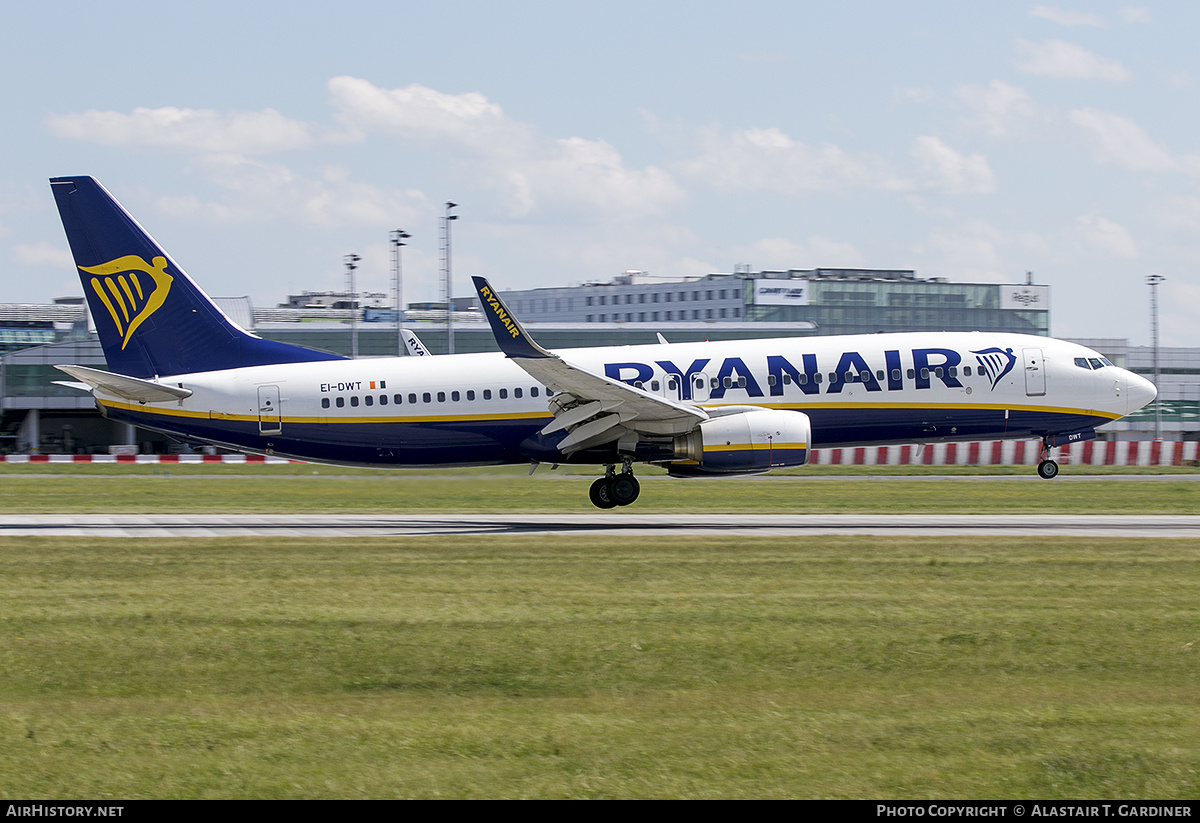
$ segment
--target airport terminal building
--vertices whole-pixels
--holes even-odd
[[[685,280],[658,278],[643,272],[627,272],[606,283],[588,283],[576,286],[499,292],[521,321],[578,324],[584,333],[590,325],[607,323],[672,325],[679,323],[811,323],[816,334],[829,335],[914,331],[998,331],[1045,335],[1049,334],[1049,287],[1030,283],[1015,285],[954,283],[942,278],[918,278],[912,270],[820,269],[713,274]]]

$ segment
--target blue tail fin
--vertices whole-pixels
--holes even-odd
[[[339,356],[258,338],[234,324],[94,178],[82,176],[50,179],[52,189],[109,368],[117,373],[141,378],[262,365],[343,359]]]

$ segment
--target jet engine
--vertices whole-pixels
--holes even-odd
[[[675,460],[663,463],[672,475],[683,476],[718,474],[760,473],[775,468],[805,465],[810,458],[811,422],[807,415],[799,412],[752,408],[750,410],[727,413],[702,422],[691,432],[674,438]]]

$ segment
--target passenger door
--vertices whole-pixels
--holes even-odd
[[[1024,348],[1023,352],[1026,392],[1028,396],[1044,396],[1046,392],[1046,379],[1042,348]]]

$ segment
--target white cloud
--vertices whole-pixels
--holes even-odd
[[[1085,244],[1100,254],[1107,256],[1113,255],[1123,258],[1133,258],[1138,256],[1136,245],[1127,230],[1121,226],[1102,217],[1091,215],[1084,215],[1077,218],[1077,227]]]
[[[989,193],[995,190],[994,177],[985,157],[979,154],[965,155],[961,154],[936,137],[920,136],[914,142],[912,152],[920,167],[920,183],[922,187],[950,193]]]
[[[1068,27],[1081,26],[1106,27],[1103,19],[1096,15],[1088,13],[1041,5],[1033,5],[1029,12],[1031,16],[1043,18]]]
[[[360,133],[382,132],[408,139],[442,142],[448,141],[482,151],[495,143],[510,147],[534,140],[532,128],[508,120],[498,105],[491,103],[480,93],[447,94],[416,84],[396,89],[385,89],[359,78],[340,76],[328,81],[327,86],[340,119],[346,126]]]
[[[1157,143],[1131,119],[1114,113],[1081,108],[1070,113],[1070,119],[1076,125],[1090,133],[1095,142],[1093,157],[1099,163],[1116,165],[1136,171],[1200,170],[1200,159],[1192,157],[1177,159],[1165,148]]]
[[[34,244],[18,244],[13,247],[13,258],[16,263],[24,265],[44,266],[74,270],[74,263],[70,251],[66,248],[46,242],[41,242]]]
[[[972,221],[956,229],[940,228],[932,231],[927,241],[912,250],[928,259],[921,267],[926,270],[949,272],[953,279],[959,282],[1012,282],[1012,274],[1004,271],[998,248],[1006,242],[1004,234],[992,226],[981,221]]]
[[[1130,24],[1145,24],[1151,22],[1151,13],[1149,9],[1144,7],[1139,7],[1127,6],[1120,9],[1118,13],[1123,22]]]
[[[215,111],[168,107],[156,108],[136,108],[131,114],[94,110],[76,114],[50,115],[45,120],[50,132],[58,136],[116,147],[172,149],[185,152],[259,154],[310,148],[317,142],[310,126],[286,117],[274,109],[251,112],[220,113]]]
[[[350,181],[343,169],[327,168],[321,179],[308,179],[287,167],[237,155],[208,155],[196,161],[194,165],[209,179],[233,195],[225,202],[205,202],[193,197],[162,197],[156,205],[163,211],[174,215],[200,217],[215,222],[252,222],[260,220],[280,218],[315,227],[357,225],[387,226],[406,221],[410,222],[430,210],[424,194],[411,190],[384,190],[370,184]]]
[[[1189,283],[1176,278],[1171,278],[1162,284],[1159,296],[1161,335],[1161,344],[1167,346],[1180,346],[1187,345],[1195,339],[1195,319],[1200,312],[1200,285]]]
[[[967,121],[969,127],[980,130],[993,137],[1006,137],[1024,128],[1026,124],[1038,118],[1038,113],[1028,94],[1023,89],[995,79],[987,87],[965,84],[956,88],[956,95],[975,115]]]
[[[741,260],[750,262],[755,269],[769,269],[784,270],[794,268],[816,268],[859,267],[864,265],[864,255],[852,244],[813,234],[801,243],[788,238],[762,238],[747,246],[741,246],[733,249],[733,255]]]
[[[794,140],[776,127],[721,133],[714,129],[706,129],[700,135],[701,155],[681,164],[684,173],[721,190],[765,190],[788,194],[803,191],[840,190],[849,188],[902,189],[909,186],[889,171],[883,161],[873,155],[849,153],[834,145],[816,147]]]
[[[1129,79],[1129,72],[1118,62],[1095,54],[1081,47],[1059,40],[1050,40],[1039,43],[1017,40],[1017,50],[1021,57],[1017,65],[1018,70],[1037,75],[1062,78],[1102,80],[1112,82],[1120,82]]]
[[[629,217],[661,212],[682,201],[683,191],[664,170],[651,166],[640,170],[627,168],[618,151],[608,142],[580,137],[550,138],[530,125],[509,119],[498,106],[477,93],[447,94],[415,84],[400,89],[384,89],[358,78],[336,77],[328,83],[339,120],[355,134],[380,133],[436,147],[450,145],[465,153],[483,180],[504,194],[510,214],[525,215],[542,208],[582,207],[615,216]]]
[[[863,153],[855,154],[831,144],[816,147],[793,139],[778,128],[724,132],[709,128],[701,133],[701,154],[679,165],[684,174],[718,189],[729,191],[769,191],[788,194],[810,191],[846,191],[852,189],[869,189],[899,191],[929,190],[947,193],[987,193],[994,189],[994,179],[986,159],[980,154],[963,155],[933,136],[915,138],[910,152],[918,167],[907,175],[896,173],[879,156]]]

